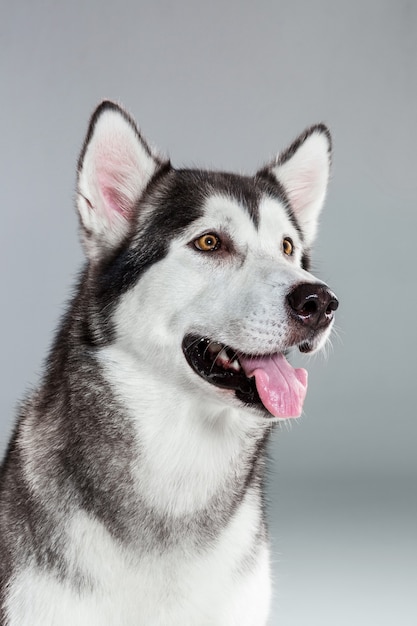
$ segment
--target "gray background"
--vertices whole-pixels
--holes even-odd
[[[5,449],[17,400],[35,382],[82,258],[73,203],[76,161],[91,110],[105,96],[125,103],[150,141],[170,155],[175,165],[197,164],[252,173],[309,124],[323,120],[333,129],[335,157],[332,180],[315,255],[316,270],[339,294],[338,332],[328,358],[296,358],[310,369],[310,384],[304,417],[288,429],[276,434],[271,448],[270,509],[276,589],[272,623],[288,626],[417,625],[417,531],[415,365],[417,299],[415,278],[417,94],[417,4],[412,0],[346,2],[266,0],[256,2],[128,1],[108,2],[77,0],[70,2],[17,0],[1,6],[1,197],[1,381],[0,446]]]

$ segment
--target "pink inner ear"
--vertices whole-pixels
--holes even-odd
[[[132,202],[123,191],[124,187],[128,192],[128,183],[119,172],[112,172],[106,167],[101,166],[97,174],[97,180],[104,207],[105,212],[111,223],[114,218],[114,214],[118,214],[128,219],[132,209]]]
[[[123,194],[114,188],[100,184],[102,197],[103,197],[105,209],[107,215],[111,220],[113,213],[117,213],[123,217],[128,218],[130,212],[129,207],[126,206],[127,204],[126,198],[123,198]]]
[[[96,198],[101,205],[101,209],[111,224],[118,215],[129,219],[141,187],[141,180],[142,172],[135,146],[124,138],[105,137],[105,139],[98,140],[94,145],[92,159],[95,166],[95,176],[99,198]]]
[[[313,195],[312,190],[312,186],[314,186],[314,176],[309,172],[305,172],[302,180],[297,181],[288,191],[290,198],[291,203],[296,210],[302,210],[304,206],[308,205],[311,200]]]

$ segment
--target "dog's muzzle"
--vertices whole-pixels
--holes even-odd
[[[301,413],[307,387],[307,373],[303,368],[294,369],[287,361],[283,352],[293,346],[297,346],[301,352],[311,352],[318,347],[320,340],[329,328],[338,305],[338,299],[324,283],[300,283],[294,287],[286,297],[288,316],[292,320],[288,344],[280,351],[268,354],[246,354],[240,350],[221,343],[210,337],[188,334],[183,339],[182,347],[186,360],[195,373],[209,383],[219,388],[234,391],[237,398],[246,404],[262,406],[268,414],[281,419],[298,417]]]

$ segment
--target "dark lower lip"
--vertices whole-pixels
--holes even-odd
[[[308,353],[314,350],[314,346],[310,343],[308,342],[304,342],[298,346],[300,352],[304,353]]]
[[[185,358],[192,369],[205,381],[219,388],[234,391],[237,398],[244,403],[263,406],[258,394],[255,383],[255,379],[246,377],[242,369],[238,371],[231,369],[226,369],[217,364],[207,348],[214,341],[205,337],[189,334],[184,337],[182,344],[182,348]],[[224,346],[225,351],[235,353],[232,349],[227,346]]]

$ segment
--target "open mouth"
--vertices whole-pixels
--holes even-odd
[[[301,413],[307,386],[307,372],[303,369],[294,369],[288,362],[282,353],[259,356],[246,355],[228,346],[204,337],[192,335],[188,335],[183,339],[182,347],[185,357],[190,366],[198,375],[209,383],[219,388],[234,391],[237,398],[245,404],[263,406],[272,416],[280,418],[298,417]]]
[[[208,382],[218,387],[235,391],[237,397],[244,402],[251,404],[262,404],[257,391],[254,377],[248,378],[242,368],[236,351],[225,345],[211,340],[207,338],[203,338],[191,335],[188,335],[184,338],[182,346],[184,354],[189,364],[196,373]]]

